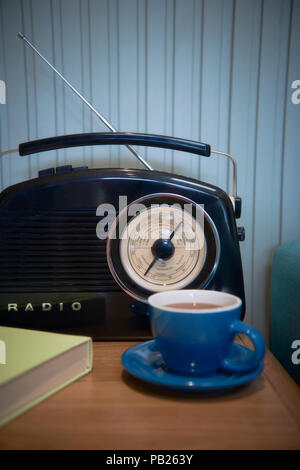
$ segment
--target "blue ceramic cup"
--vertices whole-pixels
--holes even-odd
[[[260,333],[252,327],[240,321],[242,301],[237,297],[228,293],[206,290],[175,290],[153,294],[148,299],[153,334],[157,346],[168,368],[177,373],[192,376],[199,376],[217,372],[219,370],[234,373],[246,373],[256,368],[262,360],[265,354],[265,342]],[[251,358],[244,362],[230,358],[230,349],[234,338],[237,333],[246,334],[251,340],[254,346],[254,351]],[[192,305],[193,309],[185,307]]]

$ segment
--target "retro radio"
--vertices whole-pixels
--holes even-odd
[[[176,289],[214,289],[235,294],[243,300],[243,316],[245,312],[244,285],[239,243],[244,237],[244,229],[236,227],[236,220],[240,215],[241,203],[236,194],[236,165],[234,159],[226,154],[234,163],[233,193],[231,198],[218,187],[179,175],[153,170],[131,145],[166,148],[183,151],[206,157],[214,152],[209,145],[178,138],[149,134],[119,133],[60,75],[65,82],[106,124],[112,132],[66,135],[19,144],[19,154],[23,156],[55,149],[89,145],[126,145],[147,168],[143,169],[99,169],[77,168],[67,165],[40,171],[38,178],[17,184],[6,189],[0,194],[0,264],[0,324],[85,334],[91,335],[95,339],[144,339],[151,336],[147,311],[147,297],[155,292]],[[24,36],[19,35],[37,52]]]

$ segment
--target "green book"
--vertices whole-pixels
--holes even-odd
[[[0,327],[0,427],[64,387],[91,371],[92,367],[92,342],[91,338],[86,337],[52,333],[5,327]]]

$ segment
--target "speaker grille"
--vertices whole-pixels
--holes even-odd
[[[0,292],[93,292],[116,291],[120,290],[110,273],[106,259],[106,240],[99,240],[96,235],[96,226],[99,221],[95,214],[95,210],[70,211],[66,210],[58,211],[9,211],[2,210],[0,221]]]

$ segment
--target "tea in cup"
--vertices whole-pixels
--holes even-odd
[[[186,290],[185,289],[155,293],[148,298],[149,310],[153,335],[157,346],[168,368],[177,373],[192,376],[199,376],[212,374],[220,370],[232,373],[246,373],[256,368],[262,360],[265,354],[265,343],[261,334],[254,328],[240,321],[242,302],[238,297],[228,293],[209,290]],[[236,360],[230,357],[230,351],[234,338],[237,333],[247,334],[254,346],[254,350],[250,360]]]

